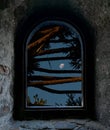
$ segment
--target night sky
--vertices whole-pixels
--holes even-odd
[[[27,90],[27,95],[30,97],[31,103],[34,103],[35,99],[33,97],[34,95],[35,97],[36,93],[41,100],[41,98],[47,101],[46,105],[52,106],[56,106],[56,104],[58,104],[64,106],[65,106],[66,102],[68,99],[67,94],[58,94],[52,93],[42,90],[38,88],[33,87],[29,86]],[[42,68],[52,70],[74,70],[73,66],[69,63],[71,63],[71,59],[63,59],[58,60],[40,61],[38,62],[41,69]],[[81,81],[79,82],[74,82],[61,84],[51,85],[45,85],[45,87],[51,88],[57,90],[82,90],[82,83]],[[80,73],[50,73],[38,71],[34,71],[33,75],[42,76],[43,74],[43,76],[66,77],[82,77],[82,74]],[[59,53],[47,54],[41,56],[37,56],[34,58],[38,59],[42,58],[57,57],[65,57],[67,56],[69,52],[66,53],[60,52]],[[49,49],[54,49],[70,47],[71,44],[65,44],[64,42],[54,43],[50,42],[49,45]],[[72,33],[74,37],[78,37],[81,42],[81,38],[79,34],[72,26],[67,24],[66,26],[71,27],[71,33]],[[76,99],[83,96],[82,94],[74,94],[74,95]],[[70,36],[68,36],[67,39],[72,39],[72,37]],[[59,25],[59,23],[65,25],[65,23],[61,23],[60,22],[56,23]],[[57,37],[53,39],[58,39],[58,37]],[[33,34],[34,36],[35,31],[35,29]],[[53,21],[52,25],[54,23]],[[80,70],[82,69],[81,67]],[[42,25],[44,25],[43,23]],[[50,23],[51,25],[51,22]],[[32,37],[32,34],[31,35]]]

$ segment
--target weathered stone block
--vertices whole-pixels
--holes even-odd
[[[9,73],[9,68],[8,67],[4,65],[0,65],[0,75],[8,75]]]
[[[0,109],[0,116],[2,116],[9,112],[10,110],[9,106],[7,105],[3,105],[5,106],[1,106]]]

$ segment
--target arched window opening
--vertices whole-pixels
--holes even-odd
[[[26,63],[25,71],[27,72],[26,75],[27,82],[26,83],[26,107],[29,108],[56,108],[60,107],[65,108],[79,108],[84,107],[84,97],[83,92],[84,94],[83,83],[83,57],[84,59],[83,52],[83,41],[81,36],[77,29],[75,27],[68,23],[63,21],[53,20],[48,20],[50,21],[45,21],[41,23],[36,26],[35,27],[29,35],[26,42],[26,51],[25,55]]]
[[[14,102],[14,119],[40,119],[59,118],[88,117],[88,115],[92,113],[91,110],[93,102],[93,71],[90,70],[93,69],[92,48],[89,37],[88,33],[86,33],[87,28],[83,28],[81,22],[77,22],[76,18],[72,19],[69,16],[60,18],[56,17],[57,18],[46,17],[40,18],[33,16],[35,17],[30,18],[29,21],[24,22],[20,28],[18,28],[15,41],[15,73]]]

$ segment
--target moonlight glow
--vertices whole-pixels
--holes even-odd
[[[59,66],[60,69],[63,69],[64,67],[64,63],[61,63]]]

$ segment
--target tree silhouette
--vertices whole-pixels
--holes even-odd
[[[76,99],[74,94],[67,94],[68,100],[66,101],[66,105],[69,106],[81,106],[81,98],[80,97],[77,99]]]
[[[48,27],[41,28],[40,30],[36,32],[36,33],[32,38],[30,42],[27,46],[28,51],[27,56],[27,86],[36,87],[49,92],[56,93],[78,93],[82,92],[80,90],[78,91],[72,90],[74,91],[66,90],[67,91],[61,90],[57,90],[50,88],[45,87],[45,85],[52,85],[68,83],[75,82],[80,82],[82,81],[82,77],[80,76],[69,77],[65,76],[61,77],[62,76],[51,76],[37,75],[34,73],[35,71],[48,73],[49,74],[66,74],[81,74],[82,72],[81,65],[82,67],[81,50],[81,45],[80,40],[76,37],[74,36],[74,32],[73,32],[68,28],[65,26],[51,26],[53,27],[48,26]],[[40,67],[40,62],[45,61],[47,61],[49,64],[51,69],[51,61],[58,61],[60,60],[69,60],[70,62],[69,64],[71,65],[73,69],[69,70],[56,70],[44,68]],[[59,44],[60,43],[64,45],[65,46],[54,48],[54,46]],[[56,55],[54,54],[60,55],[61,54],[65,56],[53,56],[53,54]],[[51,48],[51,43],[53,46],[53,48]],[[44,57],[48,55],[51,55],[48,57]],[[72,95],[68,95],[69,97]]]
[[[33,105],[36,105],[34,106],[39,105],[41,105],[39,106],[45,105],[47,101],[42,98],[40,98],[39,99],[38,94],[37,94],[33,96],[35,100]]]

